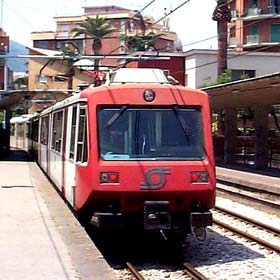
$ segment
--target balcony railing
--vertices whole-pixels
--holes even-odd
[[[247,16],[257,16],[261,14],[261,9],[256,7],[252,8],[248,8],[247,12]]]
[[[259,43],[259,35],[247,35],[246,38],[246,44],[251,45],[258,45]]]
[[[237,18],[238,16],[238,11],[236,10],[231,10],[231,17],[233,18]]]
[[[267,9],[267,13],[270,14],[280,14],[280,6],[268,6]]]

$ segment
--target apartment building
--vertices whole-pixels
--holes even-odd
[[[276,52],[280,51],[280,0],[233,0],[230,4],[232,18],[229,24],[229,48],[233,48],[237,51],[248,51],[252,50],[261,51]]]
[[[87,17],[91,18],[97,16],[106,18],[111,26],[116,28],[117,31],[109,35],[102,40],[102,45],[101,54],[123,54],[127,52],[121,35],[134,36],[134,35],[143,33],[143,22],[141,25],[141,18],[138,12],[116,6],[104,6],[98,7],[93,6],[89,7],[84,7],[84,15],[66,16],[58,16],[54,18],[56,25],[56,31],[34,32],[30,35],[33,41],[33,47],[52,50],[62,50],[65,45],[71,41],[79,50],[81,54],[88,55],[92,54],[91,40],[86,38],[82,35],[78,37],[74,37],[71,31],[74,27],[79,27],[79,23],[83,22]],[[164,24],[155,23],[151,17],[143,16],[145,23],[145,33],[153,32],[155,34],[162,34],[162,36],[156,40],[154,45],[157,50],[161,51],[172,52],[176,46],[177,34],[169,30],[168,21],[162,23]],[[106,64],[111,63],[106,60]]]
[[[76,48],[81,55],[92,55],[92,38],[87,38],[83,35],[75,37],[71,30],[76,27],[87,18],[102,17],[107,19],[110,26],[115,27],[116,31],[102,39],[102,48],[100,52],[101,55],[120,55],[129,53],[121,35],[132,36],[151,32],[162,35],[155,40],[154,45],[158,54],[162,55],[171,56],[170,60],[165,60],[163,64],[160,60],[155,61],[153,60],[148,63],[141,62],[141,67],[146,67],[159,68],[166,70],[177,79],[180,83],[184,84],[184,56],[178,52],[174,54],[175,50],[181,50],[180,42],[177,38],[177,33],[169,31],[169,22],[167,17],[162,24],[157,23],[150,17],[140,15],[135,11],[115,6],[105,6],[97,7],[84,7],[84,14],[77,16],[59,16],[55,17],[56,27],[56,31],[36,32],[32,32],[31,37],[33,41],[33,47],[29,48],[30,54],[37,55],[45,55],[47,58],[30,58],[28,63],[29,77],[28,87],[30,90],[41,89],[69,89],[69,68],[66,61],[61,60],[54,62],[50,57],[55,55],[59,55],[66,45],[70,44]],[[93,67],[93,59],[83,59],[73,64],[73,80],[72,85],[74,89],[80,84],[93,83],[95,73]],[[117,59],[101,59],[99,70],[107,70],[112,66],[116,66],[123,62]],[[132,64],[126,67],[140,67],[139,65]],[[141,55],[150,53],[145,51]],[[143,19],[145,23],[145,27],[143,27]]]
[[[7,67],[5,58],[1,58],[0,61],[0,90],[7,90],[11,86],[13,79],[13,72]],[[9,51],[9,37],[6,33],[1,27],[0,29],[0,54],[3,55],[7,54]],[[1,96],[0,98],[1,100]]]

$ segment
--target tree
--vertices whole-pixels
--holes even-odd
[[[66,61],[66,70],[67,68],[65,75],[68,79],[68,89],[71,90],[73,89],[73,78],[75,74],[74,65],[75,62],[78,61],[77,55],[78,56],[79,55],[79,51],[78,48],[73,44],[74,43],[68,42],[63,49],[61,55],[65,56],[64,61]],[[49,65],[53,65],[57,60],[58,59],[49,59],[41,68],[39,72],[39,76],[41,76],[44,69]]]
[[[159,38],[163,36],[163,34],[155,34],[152,32],[150,32],[146,34],[141,34],[139,35],[137,34],[133,36],[122,35],[121,38],[121,40],[125,42],[126,48],[130,51],[145,51],[150,49],[154,50],[158,51],[157,50],[154,45],[154,42]]]
[[[231,18],[231,14],[230,10],[228,6],[228,0],[217,0],[217,5],[214,10],[212,17],[213,21],[217,21],[218,41],[218,76],[222,74],[227,68],[227,34],[228,29],[227,25],[229,21],[230,23]]]
[[[66,64],[67,70],[66,75],[68,78],[68,89],[71,90],[73,89],[73,78],[75,74],[74,65],[75,62],[78,61],[77,57],[76,57],[79,53],[77,48],[73,48],[68,45],[63,49],[63,55],[68,57],[64,60],[66,60]]]
[[[86,38],[92,39],[92,50],[94,54],[95,55],[99,55],[102,48],[102,39],[106,36],[116,31],[117,29],[113,27],[110,27],[110,26],[105,18],[100,18],[97,14],[96,18],[91,18],[87,17],[84,21],[80,23],[78,27],[72,29],[71,32],[73,32],[75,37],[82,35],[85,35]],[[98,71],[99,61],[100,59],[94,59],[94,69]]]
[[[153,32],[146,32],[147,30],[146,23],[141,13],[138,11],[136,15],[134,17],[139,19],[141,31],[141,33],[133,36],[123,35],[121,36],[121,40],[125,42],[125,45],[129,52],[138,51],[146,51],[150,49],[154,50],[158,51],[157,50],[154,45],[154,42],[159,38],[165,35],[163,34],[156,34]]]

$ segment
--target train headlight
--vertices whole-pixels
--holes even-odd
[[[100,175],[100,183],[119,183],[119,173],[117,172],[101,172]]]
[[[150,89],[146,89],[144,92],[143,96],[145,101],[147,102],[151,102],[154,101],[155,97],[155,93],[154,91]]]
[[[207,171],[192,171],[194,172],[190,172],[190,177],[191,183],[207,183],[209,180],[209,175]]]

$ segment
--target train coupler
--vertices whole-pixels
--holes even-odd
[[[145,201],[144,206],[144,229],[147,230],[162,230],[171,229],[171,215],[169,209],[169,202],[167,201]]]

